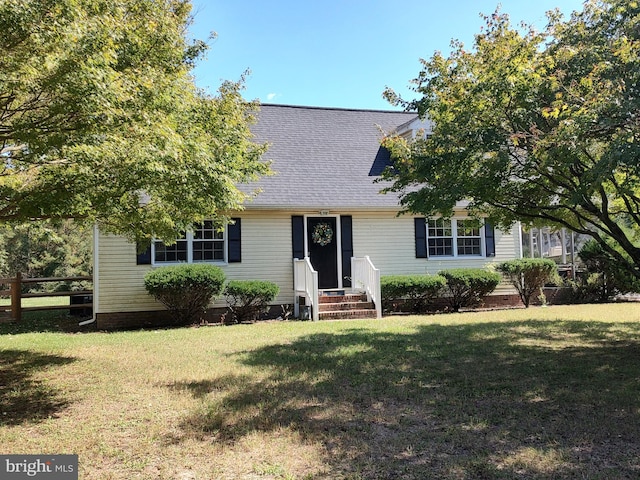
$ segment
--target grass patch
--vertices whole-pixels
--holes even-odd
[[[0,335],[14,335],[26,333],[47,332],[83,332],[94,331],[95,327],[93,324],[82,327],[78,325],[80,321],[88,320],[92,316],[78,316],[70,315],[66,310],[48,310],[44,311],[22,312],[22,318],[20,322],[14,322],[7,316],[4,318],[0,318]]]
[[[640,363],[640,309],[633,304],[554,307],[361,321],[260,323],[249,325],[76,335],[56,332],[0,335],[0,443],[6,453],[78,453],[82,479],[172,478],[320,479],[637,478],[640,473]]]
[[[50,306],[69,305],[70,301],[69,297],[63,296],[59,296],[57,297],[47,297],[25,298],[21,299],[21,303],[22,307]],[[11,299],[4,297],[0,297],[0,306],[11,306]]]

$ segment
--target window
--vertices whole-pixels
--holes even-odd
[[[453,240],[452,221],[450,220],[438,219],[430,219],[428,222],[428,256],[453,256]]]
[[[159,263],[188,262],[188,241],[185,239],[180,239],[175,244],[168,246],[159,241],[154,241],[154,262]]]
[[[215,229],[211,221],[206,221],[196,229],[193,234],[193,262],[208,261],[224,261],[224,233]]]
[[[136,265],[157,265],[175,263],[208,262],[219,262],[238,263],[242,261],[241,228],[241,218],[232,218],[230,223],[226,227],[224,231],[219,231],[214,228],[213,222],[207,221],[195,226],[193,232],[186,232],[175,244],[168,246],[159,241],[151,242],[150,246],[143,250],[137,245]]]
[[[174,244],[169,246],[160,241],[153,242],[153,263],[186,263],[209,262],[221,262],[225,261],[225,237],[224,232],[216,229],[212,221],[205,221],[201,224],[195,225],[193,232],[186,232],[183,237]]]
[[[482,256],[482,242],[481,227],[477,221],[468,219],[443,219],[429,219],[426,226],[427,230],[427,247],[428,257]]]
[[[462,256],[479,256],[482,254],[481,249],[481,242],[480,227],[477,222],[470,220],[456,220],[457,228],[457,255]]]

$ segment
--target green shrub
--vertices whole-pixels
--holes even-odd
[[[579,303],[577,304],[606,302],[614,295],[609,289],[604,276],[601,272],[590,273],[587,271],[585,272],[576,272],[576,278],[572,280],[568,279],[565,284],[571,289],[571,296],[570,303]]]
[[[230,315],[225,316],[225,323],[235,323],[245,321],[251,321],[257,319],[260,314],[267,310],[269,303],[273,301],[279,293],[279,288],[277,284],[268,281],[248,280],[245,281],[235,280],[229,282],[225,288],[225,293],[229,307]]]
[[[521,299],[528,309],[532,295],[537,292],[544,298],[542,290],[545,284],[557,276],[557,267],[554,261],[549,259],[533,258],[506,261],[498,265],[497,269],[505,275],[518,292]]]
[[[457,312],[463,307],[474,307],[482,303],[483,298],[495,290],[501,279],[501,277],[499,273],[482,269],[470,268],[465,269],[453,269],[440,271],[438,274],[442,276],[446,279],[446,284],[445,291],[447,294],[446,299],[453,310]]]
[[[174,316],[175,324],[183,325],[199,323],[203,317],[211,301],[221,294],[225,279],[224,271],[216,266],[205,264],[185,264],[181,265],[161,267],[150,271],[145,275],[144,284],[148,293],[165,305]]]
[[[397,309],[397,303],[401,301],[413,312],[420,312],[426,310],[427,305],[437,296],[446,283],[444,278],[438,275],[391,275],[391,276],[381,276],[381,293],[383,309],[387,311],[392,311]]]
[[[629,271],[610,253],[605,251],[601,244],[591,239],[583,245],[578,255],[585,265],[587,272],[586,276],[578,277],[572,286],[578,300],[586,302],[605,302],[611,299],[616,295],[640,291],[640,281]],[[610,245],[623,256],[627,256],[618,246]]]

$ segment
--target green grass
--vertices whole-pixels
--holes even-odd
[[[640,465],[640,305],[612,304],[334,322],[279,322],[248,325],[109,333],[6,333],[0,336],[0,444],[4,453],[78,453],[82,479],[458,479],[638,478]]]
[[[57,297],[49,297],[27,298],[22,298],[21,305],[24,307],[47,306],[65,305],[69,305],[70,301],[69,297],[63,296]],[[7,306],[11,305],[11,298],[4,298],[0,297],[0,306]]]

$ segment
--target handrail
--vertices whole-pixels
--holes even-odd
[[[368,301],[373,302],[376,310],[376,317],[381,319],[382,315],[380,276],[380,270],[374,266],[369,256],[365,256],[360,258],[352,257],[352,288],[362,288],[366,292]]]
[[[294,291],[295,295],[294,310],[294,315],[299,317],[299,303],[298,296],[303,295],[308,302],[311,309],[312,319],[316,322],[319,318],[319,310],[318,306],[319,300],[318,277],[318,273],[314,270],[308,257],[301,259],[294,258]]]

